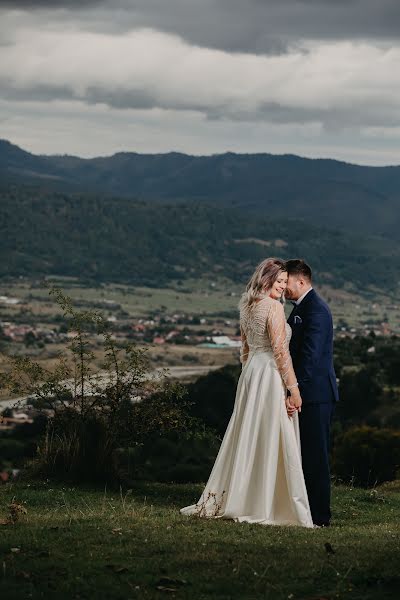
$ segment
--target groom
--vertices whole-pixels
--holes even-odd
[[[336,378],[333,365],[333,328],[331,312],[327,305],[318,295],[312,287],[312,270],[303,260],[295,259],[286,262],[288,280],[285,296],[295,305],[287,321],[293,330],[290,345],[290,351],[303,403],[299,417],[303,471],[314,525],[329,526],[331,517],[330,504],[330,483],[329,448],[330,426],[338,393]]]

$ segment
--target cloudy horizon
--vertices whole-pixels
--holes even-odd
[[[89,157],[124,151],[151,153],[177,151],[197,155],[229,151],[242,153],[263,152],[338,159],[361,164],[399,164],[400,129],[400,8],[396,0],[339,0],[335,3],[321,0],[171,0],[168,4],[160,0],[61,0],[55,9],[51,0],[0,0],[0,136],[36,154],[71,154]]]

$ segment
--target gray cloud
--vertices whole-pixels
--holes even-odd
[[[72,7],[73,8],[89,5],[97,5],[104,4],[108,0],[63,0],[59,2],[52,0],[0,0],[0,7],[15,9],[22,9],[29,8],[30,10],[35,9],[40,9],[44,7],[48,7],[56,10],[68,8]]]
[[[176,34],[193,44],[235,52],[248,52],[278,54],[286,51],[288,47],[299,43],[304,39],[326,40],[361,39],[373,39],[388,42],[400,38],[400,5],[398,0],[198,0],[68,0],[55,3],[50,0],[15,0],[0,0],[0,6],[28,8],[34,13],[34,8],[46,9],[46,14],[41,17],[49,22],[63,8],[63,20],[92,31],[122,33],[140,27],[146,27]]]
[[[351,153],[339,148],[335,156],[371,156],[397,145],[400,137],[400,78],[397,71],[400,58],[400,8],[397,0],[183,0],[68,0],[57,2],[48,0],[0,0],[0,102],[7,106],[7,117],[2,119],[0,137],[23,137],[30,128],[40,136],[40,124],[51,124],[70,144],[66,150],[73,152],[73,134],[67,130],[68,119],[76,123],[75,143],[88,156],[92,145],[113,138],[113,151],[118,145],[118,135],[126,141],[128,131],[133,130],[139,151],[166,150],[173,148],[196,153],[197,146],[191,135],[193,130],[201,141],[199,151],[206,152],[208,138],[210,151],[241,150],[262,150],[262,131],[266,138],[266,149],[273,152],[272,142],[282,151],[299,152],[297,138],[316,155],[318,144],[325,156],[330,155],[326,149],[339,136],[345,146],[352,147]],[[83,142],[80,136],[90,115],[91,128]],[[118,125],[113,134],[110,114]],[[370,151],[365,145],[365,139],[374,147]],[[158,130],[166,139],[157,140]],[[33,149],[34,135],[27,145]],[[128,127],[131,118],[137,126]],[[101,131],[95,134],[97,122]]]
[[[56,99],[81,101],[91,105],[104,104],[117,109],[155,109],[199,112],[209,119],[239,121],[267,121],[273,123],[306,123],[319,122],[327,129],[342,129],[349,126],[392,126],[400,117],[400,79],[393,77],[400,60],[400,45],[388,50],[369,44],[353,44],[345,42],[303,43],[303,51],[292,50],[286,54],[275,56],[230,53],[193,46],[176,36],[152,30],[139,30],[118,36],[81,31],[24,30],[11,45],[3,47],[0,65],[0,81],[3,98],[20,101],[26,99],[45,102]]]
[[[241,153],[252,152],[292,153],[313,157],[327,157],[365,164],[398,164],[398,149],[400,142],[400,128],[383,130],[365,130],[358,132],[353,129],[338,132],[321,131],[317,124],[296,125],[284,124],[272,125],[266,122],[208,121],[196,113],[180,112],[117,110],[98,105],[92,106],[71,102],[36,103],[27,101],[23,103],[5,102],[0,100],[0,112],[2,119],[0,126],[0,135],[33,152],[43,154],[77,154],[83,156],[107,155],[120,151],[133,151],[147,153],[177,151],[200,155],[232,151]]]
[[[131,22],[126,14],[126,27],[134,21],[138,24],[176,33],[196,44],[225,49],[231,51],[267,52],[276,50],[280,51],[288,45],[303,39],[363,39],[372,38],[385,40],[390,39],[400,39],[400,6],[398,0],[294,0],[171,0],[166,3],[161,0],[139,0],[133,3],[128,2],[126,6],[134,6]]]

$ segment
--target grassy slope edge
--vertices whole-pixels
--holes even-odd
[[[25,503],[28,513],[14,524],[1,526],[0,553],[3,566],[0,581],[1,595],[9,600],[23,598],[157,598],[165,594],[178,598],[204,598],[223,599],[234,598],[309,599],[324,598],[379,599],[399,597],[400,581],[398,566],[400,552],[398,512],[400,508],[400,486],[395,482],[372,491],[338,486],[333,491],[334,526],[329,529],[308,530],[299,528],[237,524],[230,521],[210,521],[180,516],[178,508],[193,502],[199,495],[201,487],[192,485],[143,484],[129,493],[104,492],[43,483],[19,483],[0,487],[0,511],[3,518],[12,499]]]

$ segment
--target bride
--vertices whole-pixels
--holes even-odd
[[[242,339],[241,361],[242,369],[238,384],[233,412],[208,482],[197,504],[180,509],[182,514],[203,517],[215,517],[268,525],[297,525],[308,527],[313,526],[301,464],[298,413],[301,409],[301,399],[289,352],[290,328],[286,322],[283,307],[280,300],[286,288],[288,277],[283,260],[268,258],[259,265],[250,280],[240,302],[240,323]],[[291,397],[286,399],[288,389]]]

